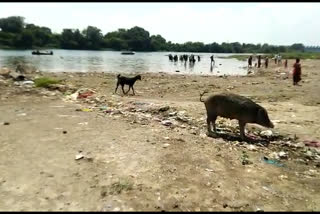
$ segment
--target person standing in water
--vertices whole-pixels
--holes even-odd
[[[213,62],[214,65],[215,64],[214,55],[211,55],[210,57],[211,61],[211,66]]]
[[[261,64],[261,55],[258,55],[258,68],[260,68]]]
[[[266,57],[265,60],[265,68],[268,68],[268,57]]]
[[[286,67],[287,69],[288,61],[286,58],[284,65],[285,69]]]
[[[292,66],[294,67],[293,74],[293,85],[298,85],[298,83],[301,79],[301,67],[300,60],[301,59],[297,58],[295,64]]]
[[[252,56],[249,56],[248,61],[248,68],[251,68],[252,66]]]

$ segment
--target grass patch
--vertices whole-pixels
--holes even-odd
[[[112,194],[119,194],[123,191],[125,191],[132,190],[133,188],[133,183],[126,179],[122,179],[114,183],[110,186],[109,193]]]
[[[38,78],[34,80],[36,88],[37,87],[42,87],[46,88],[50,86],[49,85],[53,84],[57,84],[61,81],[53,79],[46,77],[40,77],[42,78]]]
[[[248,154],[244,151],[243,150],[241,157],[241,159],[242,165],[246,165],[253,164],[253,162],[249,160],[249,158]]]

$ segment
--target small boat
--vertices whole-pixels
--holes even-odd
[[[132,51],[124,51],[120,53],[123,55],[133,55],[136,53]]]
[[[32,55],[53,55],[53,52],[52,51],[48,52],[49,51],[44,52],[40,52],[39,50],[35,51],[32,51]]]

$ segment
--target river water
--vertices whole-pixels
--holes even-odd
[[[138,73],[153,72],[157,73],[161,72],[168,73],[176,73],[177,70],[181,74],[210,75],[247,75],[247,62],[235,59],[221,58],[234,54],[197,53],[181,52],[138,52],[134,55],[121,55],[121,51],[93,51],[53,49],[54,55],[31,55],[32,50],[0,50],[0,67],[8,67],[14,69],[18,63],[24,63],[33,65],[43,72],[62,72],[66,71],[71,72],[89,72],[124,73]],[[188,54],[201,55],[201,59],[198,63],[198,59],[193,65],[188,62],[186,63],[180,61],[176,62],[169,61],[168,54],[176,55]],[[210,56],[214,54],[215,60],[215,65],[211,66]]]

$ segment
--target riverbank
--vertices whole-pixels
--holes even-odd
[[[0,210],[27,211],[31,210],[54,211],[58,210],[75,211],[117,211],[121,210],[130,211],[259,211],[314,211],[320,209],[319,182],[320,158],[318,148],[305,145],[304,140],[320,140],[320,126],[318,122],[320,118],[319,76],[320,60],[302,60],[302,79],[301,86],[293,86],[290,72],[294,61],[290,59],[287,71],[271,62],[268,69],[261,68],[248,76],[202,76],[160,73],[156,74],[143,74],[141,80],[134,85],[136,96],[122,94],[120,87],[115,95],[116,75],[104,73],[70,73],[66,72],[52,73],[35,72],[28,75],[30,79],[45,77],[60,80],[61,85],[57,90],[34,87],[31,83],[18,83],[8,79],[0,80],[0,109],[2,113],[0,117],[1,160],[0,171]],[[206,137],[206,117],[204,105],[199,100],[199,93],[207,89],[210,93],[231,92],[249,97],[267,109],[270,118],[275,124],[275,128],[271,130],[253,124],[247,125],[248,135],[257,138],[256,143],[240,142],[237,121],[219,118],[217,122],[219,131],[224,133],[222,138]],[[86,93],[87,98],[74,99],[74,94],[79,89],[94,92]]]

